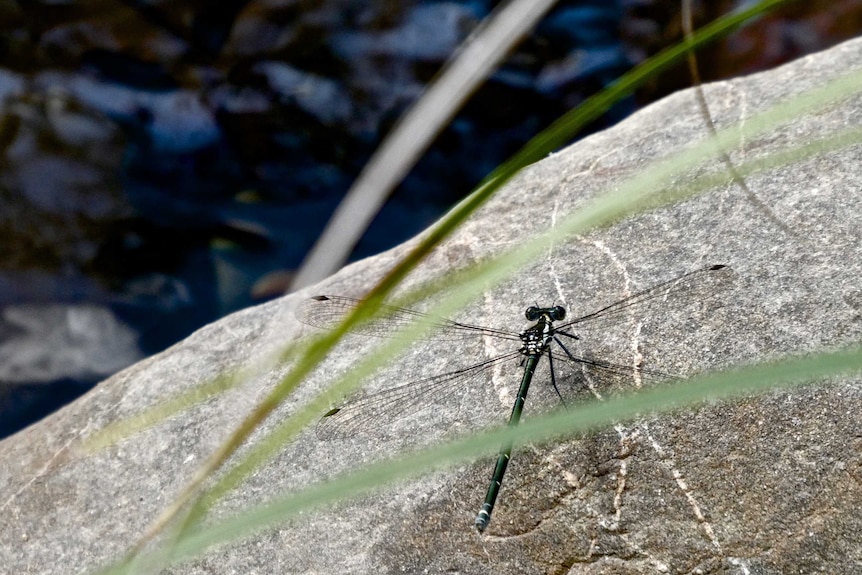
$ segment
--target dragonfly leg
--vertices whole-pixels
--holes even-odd
[[[551,379],[552,386],[559,398],[564,408],[569,408],[560,392],[556,381],[553,357],[549,349],[546,351],[549,362],[549,368]]]

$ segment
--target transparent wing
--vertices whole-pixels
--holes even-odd
[[[639,292],[589,314],[555,326],[558,331],[571,327],[578,329],[582,327],[593,329],[616,325],[633,317],[642,316],[654,309],[668,310],[681,308],[692,303],[716,298],[731,285],[735,274],[727,265],[711,265],[682,275]]]
[[[519,341],[518,333],[461,323],[441,318],[437,318],[415,311],[393,306],[382,305],[379,316],[369,321],[354,327],[351,331],[355,333],[377,337],[393,337],[404,328],[417,323],[424,324],[431,329],[422,339],[455,340],[489,335],[499,338]],[[296,310],[296,318],[305,324],[324,329],[334,328],[359,304],[360,300],[342,296],[318,295],[303,301]]]
[[[722,294],[732,285],[735,275],[728,266],[712,265],[690,272],[641,291],[592,313],[573,320],[555,325],[557,333],[551,352],[555,365],[570,372],[570,379],[579,389],[581,381],[609,391],[614,388],[622,390],[663,381],[681,379],[678,375],[634,362],[633,342],[644,343],[649,350],[659,349],[662,341],[653,339],[672,326],[711,314],[715,308],[724,305]],[[632,320],[640,323],[647,322],[647,327],[634,327]]]
[[[652,381],[659,381],[671,379],[681,379],[679,376],[657,370],[649,369],[639,366],[617,363],[608,361],[598,358],[592,358],[587,355],[582,356],[576,355],[569,357],[553,351],[554,362],[567,361],[573,362],[578,365],[577,369],[583,368],[592,372],[607,372],[618,377],[633,378],[637,377]]]
[[[585,377],[592,379],[594,383],[609,383],[614,382],[628,385],[636,382],[651,383],[683,379],[677,375],[652,369],[645,368],[639,365],[619,363],[595,355],[588,351],[578,353],[556,339],[556,345],[551,348],[550,352],[556,367],[569,364],[569,369],[575,373],[574,378]]]
[[[323,439],[347,438],[360,434],[377,434],[394,420],[408,417],[422,410],[450,402],[453,395],[457,398],[459,389],[475,378],[485,375],[496,364],[519,356],[520,352],[514,351],[463,369],[418,380],[393,388],[379,392],[359,396],[340,407],[332,410],[321,418],[316,427],[317,436]]]

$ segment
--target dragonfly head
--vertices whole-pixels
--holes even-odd
[[[549,316],[551,320],[556,321],[561,321],[566,317],[566,313],[565,309],[561,306],[555,306],[549,309]]]
[[[544,316],[550,321],[559,321],[565,318],[566,313],[565,310],[562,306],[555,306],[547,308],[543,308],[532,306],[526,309],[525,315],[528,321],[536,321]]]

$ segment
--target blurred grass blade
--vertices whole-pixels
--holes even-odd
[[[719,156],[735,184],[746,196],[749,202],[778,228],[790,236],[799,237],[793,230],[778,218],[775,214],[749,187],[742,175],[735,167],[727,151],[721,150]],[[717,131],[701,81],[695,51],[690,51],[687,56],[687,62],[698,105],[706,127],[713,137],[717,137]],[[681,20],[684,36],[689,43],[693,37],[692,6],[692,0],[682,0]]]
[[[444,68],[439,77],[398,123],[368,163],[337,209],[295,277],[291,290],[295,290],[314,283],[328,276],[344,264],[353,248],[388,196],[467,98],[516,44],[554,4],[555,0],[511,0],[488,16]]]
[[[281,522],[303,511],[357,496],[385,484],[489,452],[489,446],[513,440],[517,442],[536,441],[540,442],[592,431],[620,422],[692,407],[707,401],[727,400],[769,390],[862,371],[862,348],[853,348],[807,357],[790,359],[705,375],[685,381],[659,386],[600,402],[596,401],[529,421],[516,428],[505,428],[468,437],[390,460],[376,463],[337,479],[312,486],[264,505],[242,512],[227,520],[196,530],[177,542],[172,563],[192,558],[213,546],[238,539]]]
[[[139,432],[158,424],[172,416],[192,408],[213,397],[231,389],[240,382],[244,380],[244,376],[235,372],[228,372],[173,397],[162,401],[154,406],[136,414],[109,424],[105,427],[86,437],[80,447],[85,451],[91,453],[115,444]]]
[[[862,127],[853,127],[818,139],[807,140],[796,144],[792,147],[773,153],[766,157],[752,159],[735,166],[735,170],[740,177],[758,174],[765,171],[787,166],[824,154],[862,143]],[[729,177],[726,171],[710,172],[698,175],[693,178],[675,186],[668,191],[668,195],[675,197],[683,197],[687,195],[695,195],[711,189],[726,185]]]

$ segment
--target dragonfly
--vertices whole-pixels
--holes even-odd
[[[571,364],[599,379],[606,376],[619,380],[661,380],[676,379],[674,375],[612,361],[587,353],[578,353],[574,346],[583,343],[583,333],[606,330],[652,311],[682,309],[694,302],[702,302],[717,295],[728,283],[733,271],[727,265],[710,265],[673,278],[638,292],[588,314],[566,321],[566,309],[558,304],[547,307],[529,306],[524,314],[531,325],[519,332],[497,329],[434,317],[417,311],[386,305],[382,306],[378,318],[351,328],[353,333],[377,337],[397,337],[400,330],[417,322],[428,328],[425,338],[449,341],[488,337],[511,341],[520,346],[505,353],[457,370],[417,380],[381,391],[359,396],[324,414],[317,426],[317,435],[324,440],[377,432],[399,418],[404,418],[442,402],[502,362],[520,358],[523,371],[519,388],[508,421],[508,426],[518,426],[535,371],[541,357],[547,357],[552,389],[563,406],[567,405],[559,386],[556,367],[562,362]],[[361,302],[357,299],[331,295],[318,295],[303,301],[297,308],[296,318],[310,326],[327,329],[335,326]],[[513,451],[513,443],[509,441],[501,446],[483,504],[474,521],[475,528],[481,533],[487,528]]]

